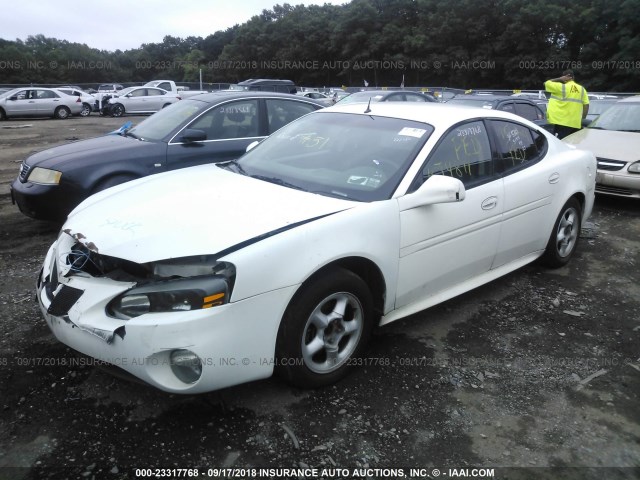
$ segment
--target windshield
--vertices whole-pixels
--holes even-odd
[[[479,107],[488,109],[492,109],[494,102],[491,100],[483,99],[461,98],[454,98],[446,102],[449,104],[464,105],[468,106]]]
[[[205,102],[190,99],[186,99],[164,108],[146,119],[128,132],[143,140],[148,141],[158,141],[163,140],[168,141],[168,136],[174,131],[193,119],[211,105]]]
[[[597,128],[603,130],[613,130],[635,132],[640,132],[640,102],[618,102],[605,111],[589,125],[589,128]]]
[[[137,87],[129,87],[119,91],[117,94],[119,96],[124,96],[129,93],[136,88],[139,88]]]
[[[608,130],[640,132],[640,102],[618,102],[602,113],[588,127]]]
[[[324,195],[364,202],[389,199],[417,154],[433,131],[433,127],[427,124],[408,120],[367,115],[317,111],[287,125],[238,160],[239,172],[290,187]]]
[[[10,97],[14,95],[22,89],[19,88],[15,88],[17,89],[11,89],[7,91],[3,92],[0,92],[0,97]]]
[[[380,92],[358,92],[341,98],[339,101],[340,104],[356,103],[361,102],[368,102],[370,98],[372,102],[376,102],[381,100],[383,96]]]

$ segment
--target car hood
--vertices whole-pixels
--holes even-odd
[[[204,165],[146,177],[105,190],[85,200],[71,213],[63,229],[99,253],[140,263],[172,258],[226,252],[241,248],[262,238],[330,214],[354,207],[358,203],[319,195],[284,187],[231,172],[213,165]]]
[[[591,151],[596,157],[629,162],[640,159],[640,155],[638,152],[640,144],[640,133],[604,130],[600,130],[591,128],[585,128],[563,139],[564,142],[572,144],[581,149]]]
[[[140,141],[130,137],[124,137],[120,135],[107,135],[100,137],[94,138],[66,144],[44,150],[31,155],[26,161],[27,165],[60,170],[71,162],[77,163],[82,158],[82,165],[100,160],[107,160],[112,161],[120,158],[120,152],[127,158],[136,157],[136,150],[145,150],[156,143]]]

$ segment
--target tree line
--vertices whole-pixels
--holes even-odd
[[[640,0],[542,0],[534,2],[527,0],[353,0],[345,5],[293,5],[286,3],[264,10],[245,23],[207,36],[181,38],[166,36],[161,43],[148,43],[131,50],[103,51],[85,45],[39,35],[13,41],[0,39],[0,84],[95,84],[105,82],[143,82],[161,77],[183,82],[198,82],[201,74],[204,83],[235,83],[250,78],[288,78],[303,86],[350,86],[389,87],[430,85],[463,88],[540,89],[545,79],[557,77],[565,69],[574,69],[577,81],[593,91],[631,92],[640,90],[640,22],[636,21]]]

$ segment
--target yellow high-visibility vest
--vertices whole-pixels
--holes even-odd
[[[554,82],[549,80],[545,82],[545,90],[551,94],[547,110],[547,118],[550,123],[558,125],[562,125],[575,128],[581,128],[583,105],[589,104],[588,94],[585,88],[573,81],[565,83],[559,82]]]

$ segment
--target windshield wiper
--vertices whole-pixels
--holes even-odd
[[[315,191],[311,191],[310,193],[318,194],[320,195],[332,197],[342,199],[350,199],[349,195],[345,193],[337,191],[324,191],[319,190]]]
[[[231,161],[222,162],[218,164],[219,167],[233,171],[236,173],[239,173],[243,175],[248,176],[248,175],[242,167],[237,161],[238,160],[229,160]]]
[[[124,136],[133,138],[137,140],[143,140],[135,134],[129,131],[130,130],[126,130],[121,134]]]
[[[297,190],[306,191],[305,189],[299,186],[285,181],[279,178],[275,177],[271,177],[260,175],[250,175],[251,178],[253,178],[265,181],[272,183],[289,188],[295,189]]]
[[[632,129],[622,129],[624,130],[620,130],[618,131],[625,132],[631,132],[636,133],[640,132],[640,130]]]

